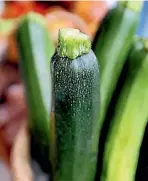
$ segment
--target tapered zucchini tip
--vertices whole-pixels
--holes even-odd
[[[138,13],[140,12],[143,6],[143,0],[136,1],[130,0],[128,1],[119,1],[118,3],[126,8],[130,9]]]
[[[20,20],[20,26],[25,23],[27,22],[31,22],[38,23],[44,27],[46,27],[47,26],[44,16],[43,16],[38,13],[32,12],[27,13],[24,17],[23,15],[22,18]]]

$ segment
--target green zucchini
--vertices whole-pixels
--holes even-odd
[[[56,169],[54,175],[54,180],[59,181],[93,181],[95,176],[97,160],[98,146],[99,117],[100,101],[100,90],[99,69],[99,65],[95,55],[91,49],[91,44],[88,36],[82,33],[75,29],[61,29],[59,32],[58,46],[56,51],[52,59],[52,75],[54,84],[53,86],[55,110],[56,143],[57,149],[57,154]]]
[[[115,107],[115,111],[110,121],[110,125],[105,143],[105,146],[103,154],[103,164],[102,168],[101,181],[135,181],[135,175],[141,146],[144,134],[146,128],[148,113],[147,115],[148,92],[148,49],[147,45],[148,41],[139,39],[137,39],[128,57],[127,63],[126,65],[127,75],[118,99],[117,103]]]
[[[50,61],[51,57],[54,52],[54,48],[52,40],[51,40],[47,29],[45,24],[46,24],[44,17],[38,14],[34,13],[29,13],[20,20],[20,23],[16,33],[17,37],[17,43],[19,51],[20,61],[20,68],[22,77],[25,87],[25,92],[28,109],[29,119],[29,128],[31,136],[35,146],[35,152],[40,154],[40,157],[48,161],[49,156],[50,128],[50,121],[51,101],[52,89],[51,84]]]
[[[101,101],[100,126],[103,124],[109,104],[118,80],[120,74],[130,48],[132,43],[133,37],[135,33],[138,23],[139,17],[139,13],[141,9],[142,5],[142,1],[141,1],[134,3],[130,1],[126,1],[122,2],[119,2],[117,6],[111,10],[109,12],[99,27],[99,29],[95,36],[94,41],[92,47],[97,57],[100,61],[101,72],[100,79],[101,84],[100,87],[101,97]]]

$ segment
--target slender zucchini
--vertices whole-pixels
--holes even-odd
[[[130,48],[132,43],[133,37],[134,34],[138,24],[139,17],[139,13],[141,9],[142,5],[142,1],[135,2],[129,1],[125,1],[123,2],[119,2],[117,6],[110,11],[109,12],[99,27],[99,29],[94,39],[94,41],[92,47],[97,57],[100,61],[101,72],[100,79],[101,84],[100,87],[101,97],[101,101],[100,126],[103,124],[109,104],[120,74]]]
[[[50,121],[51,101],[52,89],[51,85],[50,62],[51,57],[54,52],[54,47],[52,42],[50,39],[48,31],[46,27],[44,17],[38,14],[34,13],[29,13],[21,19],[19,26],[17,30],[17,42],[19,51],[20,59],[20,68],[22,76],[23,81],[25,86],[25,91],[28,109],[29,115],[29,127],[32,139],[35,146],[35,152],[39,154],[41,158],[48,160],[49,156],[50,128]]]
[[[127,78],[125,81],[117,102],[115,109],[114,115],[110,121],[110,125],[105,145],[103,160],[103,166],[102,170],[101,181],[135,181],[135,176],[139,155],[140,149],[142,142],[147,122],[147,118],[148,88],[148,49],[147,45],[148,41],[141,40],[138,39],[132,49],[128,58],[126,67],[127,69]]]
[[[93,181],[95,176],[96,168],[97,156],[98,148],[99,114],[100,104],[100,93],[99,66],[98,62],[91,48],[91,44],[88,36],[80,32],[76,29],[61,29],[59,32],[58,46],[56,51],[52,59],[53,85],[55,101],[55,116],[56,134],[57,156],[56,169],[54,175],[54,180],[59,181]]]

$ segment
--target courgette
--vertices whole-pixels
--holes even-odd
[[[51,57],[54,52],[54,46],[47,29],[45,19],[41,15],[34,13],[30,13],[22,17],[20,21],[19,26],[16,33],[20,59],[20,68],[22,77],[25,87],[25,92],[28,109],[29,119],[29,129],[31,136],[32,143],[35,147],[35,153],[39,156],[37,156],[41,161],[45,161],[49,159],[50,127],[50,120],[52,89],[51,84],[50,61]]]
[[[109,104],[117,83],[120,74],[130,48],[132,43],[133,37],[135,33],[138,23],[139,17],[139,13],[141,9],[142,5],[142,1],[135,2],[131,1],[125,1],[121,2],[118,2],[117,6],[110,10],[103,21],[102,22],[97,33],[96,34],[92,47],[97,57],[100,61],[101,72],[100,73],[100,78],[101,86],[100,84],[101,100],[100,126],[103,124]]]
[[[54,175],[54,180],[59,181],[93,181],[95,176],[97,159],[98,145],[99,118],[100,100],[100,90],[99,69],[99,65],[95,55],[91,49],[91,43],[87,35],[83,34],[76,29],[62,29],[59,31],[58,46],[55,53],[52,58],[52,70],[54,99],[55,109],[55,116],[56,138],[57,155],[56,168]]]
[[[102,168],[101,181],[135,181],[135,175],[141,146],[146,126],[148,114],[147,115],[148,93],[148,49],[147,45],[148,41],[139,39],[137,39],[135,45],[133,46],[128,58],[126,66],[127,74],[127,78],[125,81],[119,96],[117,103],[115,107],[115,111],[110,121],[110,125],[105,143],[105,147],[103,157],[103,164]]]

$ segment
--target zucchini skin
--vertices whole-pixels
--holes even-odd
[[[100,84],[101,100],[101,109],[100,118],[101,116],[100,126],[103,124],[107,111],[110,102],[117,83],[119,76],[121,72],[127,56],[132,44],[133,39],[133,35],[134,35],[138,24],[139,14],[139,13],[133,11],[118,4],[118,6],[109,11],[105,18],[101,24],[98,31],[95,36],[92,48],[97,57],[100,61],[101,73],[100,78],[101,86]]]
[[[19,51],[20,61],[20,70],[23,81],[25,88],[25,94],[28,108],[29,120],[28,124],[31,137],[31,151],[34,157],[40,162],[41,166],[47,166],[46,170],[49,172],[49,155],[50,133],[50,118],[52,91],[51,83],[50,62],[51,56],[53,55],[54,49],[53,43],[50,39],[48,31],[44,25],[44,18],[39,15],[35,13],[30,13],[23,17],[17,30],[17,43]]]
[[[139,61],[139,60],[143,60],[146,55],[146,52],[144,44],[144,39],[140,37],[135,36],[133,40],[132,46],[126,60],[121,73],[115,90],[114,93],[114,95],[112,99],[111,105],[115,106],[116,102],[117,102],[118,98],[119,95],[122,90],[125,83],[126,80],[127,82],[127,79],[132,79],[138,74],[136,74],[141,67],[141,63],[142,65],[143,61]],[[108,112],[112,111],[113,113],[113,110],[108,110]],[[134,65],[133,63],[134,60]],[[108,114],[107,116],[109,116]]]
[[[147,85],[148,79],[148,52],[144,48],[141,41],[137,40],[133,46],[127,60],[126,68],[127,72],[126,80],[124,81],[122,89],[115,107],[115,111],[111,120],[110,121],[110,125],[107,137],[105,144],[103,159],[103,166],[102,170],[101,181],[134,181],[140,152],[140,149],[147,123],[147,113],[148,91],[148,83]]]
[[[53,86],[55,109],[56,140],[57,150],[57,155],[56,170],[54,176],[54,180],[63,181],[93,181],[95,176],[97,160],[98,146],[99,117],[100,101],[100,88],[99,71],[99,67],[98,62],[92,50],[87,54],[85,54],[73,60],[66,58],[60,57],[56,52],[52,58],[52,72],[54,85]]]

